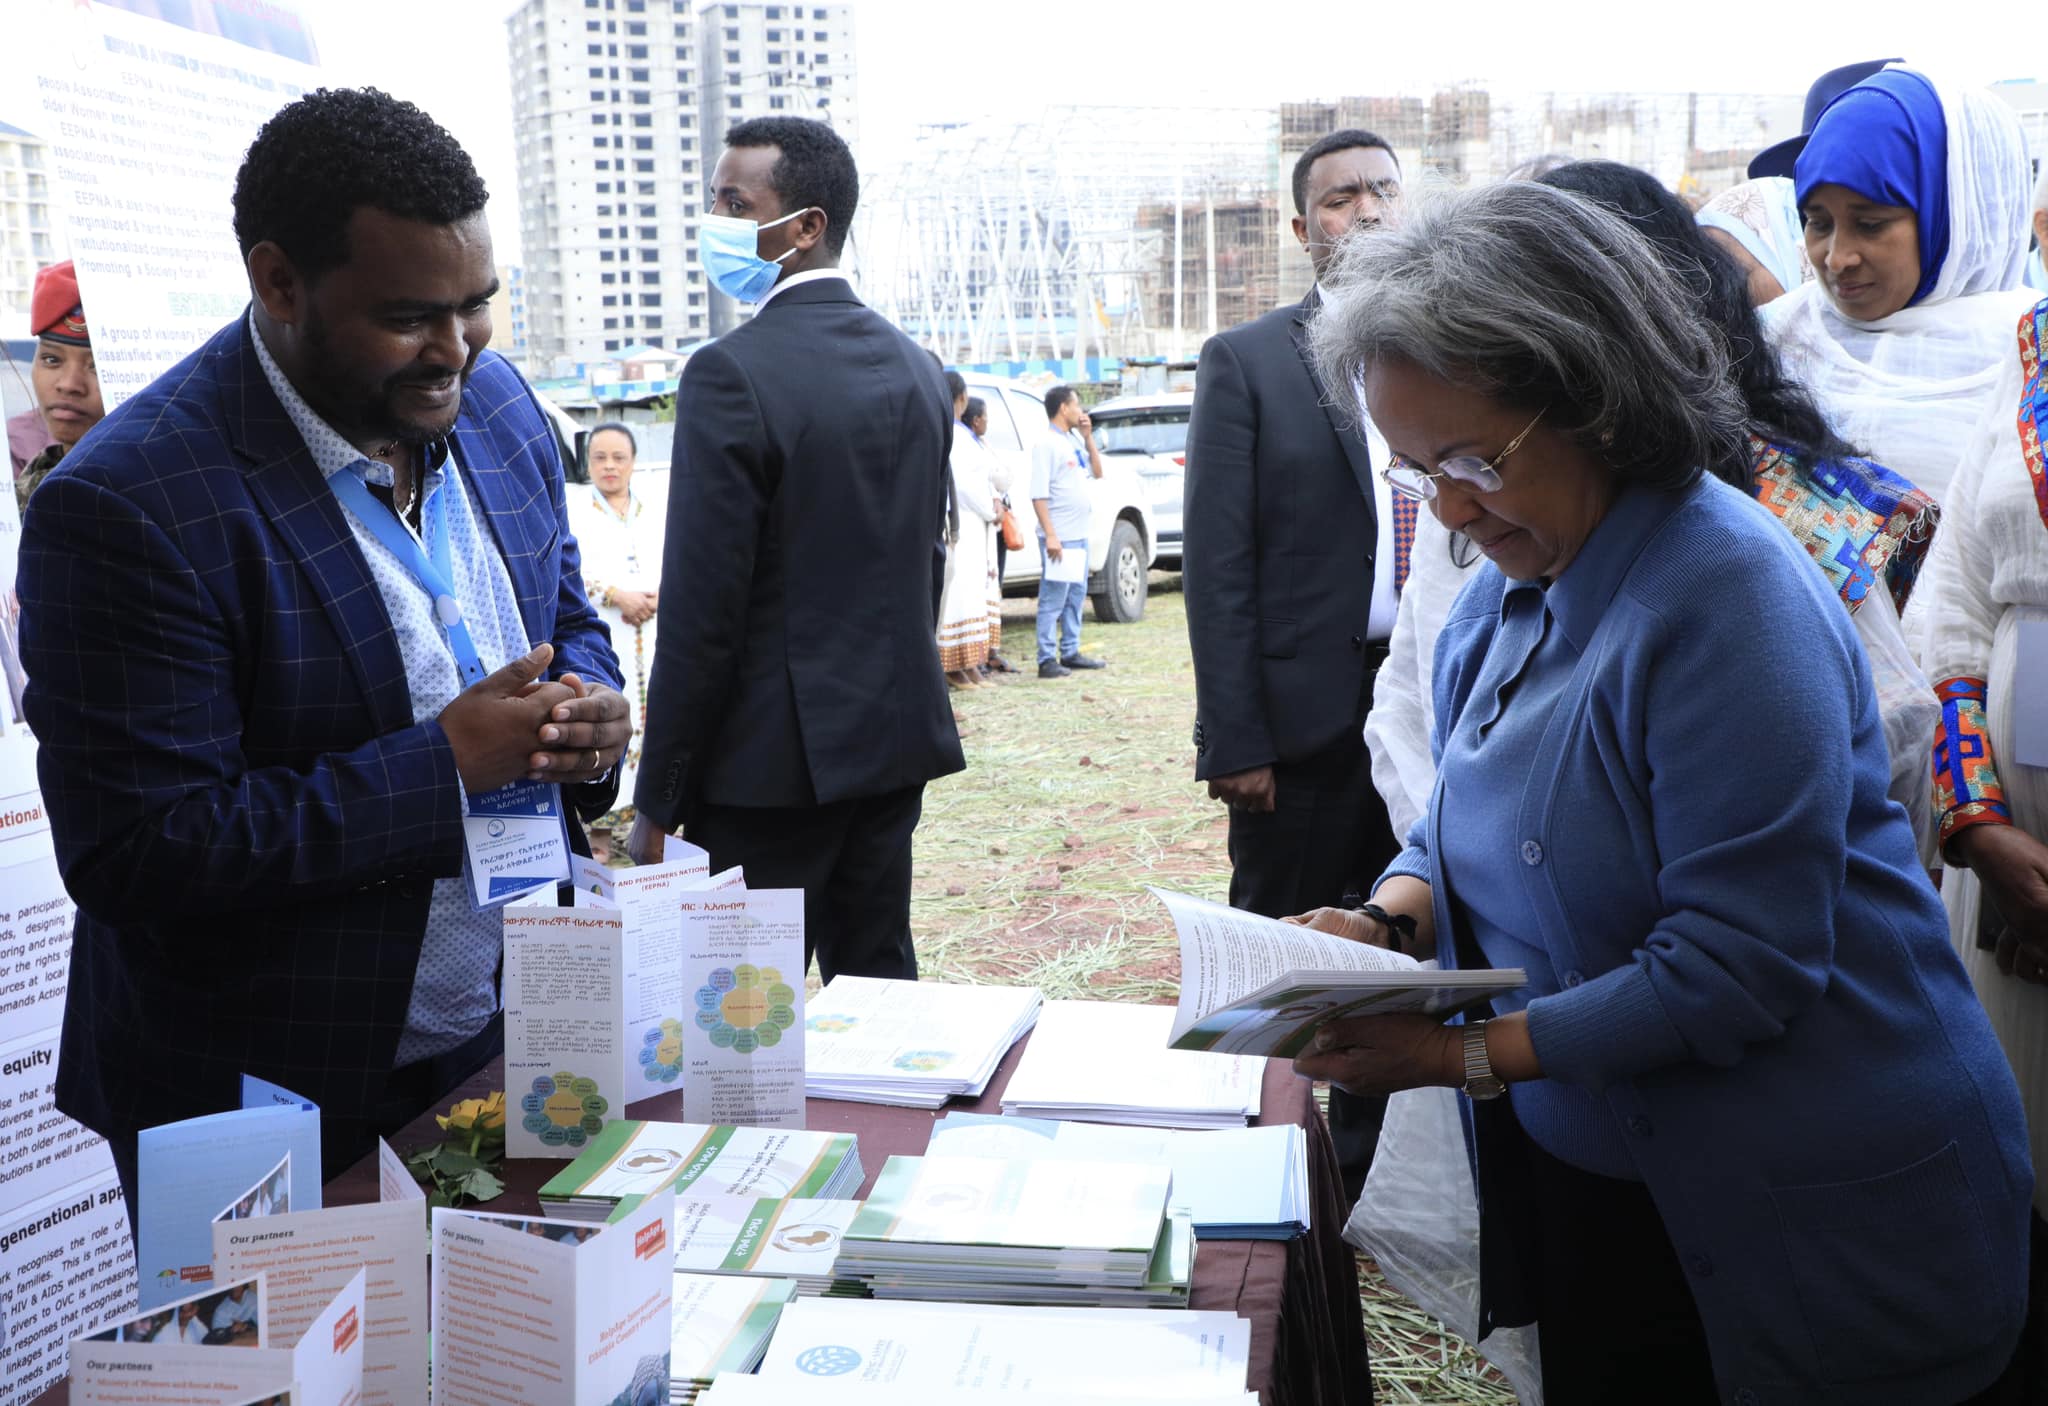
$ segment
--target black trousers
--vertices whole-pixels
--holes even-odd
[[[805,894],[806,966],[814,952],[820,973],[827,982],[840,973],[887,978],[916,979],[917,969],[909,922],[913,835],[921,816],[923,784],[883,795],[809,807],[750,807],[704,804],[685,828],[686,838],[708,850],[713,872],[743,864],[749,888],[802,888]]]
[[[1271,917],[1285,917],[1368,897],[1377,878],[1400,852],[1384,805],[1371,781],[1369,755],[1359,732],[1355,731],[1313,758],[1275,764],[1275,810],[1269,814],[1230,811],[1228,841],[1233,870],[1228,900],[1235,907]],[[1330,1091],[1329,1122],[1349,1200],[1355,1202],[1371,1164],[1386,1109],[1385,1096],[1358,1096],[1333,1087]]]

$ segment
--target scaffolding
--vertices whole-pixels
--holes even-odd
[[[855,234],[863,284],[871,299],[904,329],[949,362],[980,364],[1066,358],[1186,357],[1203,338],[1279,302],[1271,234],[1280,217],[1275,191],[1275,115],[1271,109],[1194,109],[1075,106],[1048,108],[1035,123],[975,122],[927,129],[899,167],[868,179]]]

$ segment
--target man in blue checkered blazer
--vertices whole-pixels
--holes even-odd
[[[564,782],[567,802],[586,816],[607,808],[630,725],[607,632],[587,602],[565,517],[559,445],[529,386],[487,344],[495,279],[482,184],[462,149],[418,109],[371,91],[321,91],[285,108],[260,133],[237,180],[236,225],[254,296],[249,311],[103,421],[35,492],[25,519],[19,573],[29,718],[40,742],[39,771],[64,880],[79,909],[57,1080],[58,1107],[109,1138],[133,1207],[136,1130],[236,1105],[244,1071],[281,1083],[320,1104],[328,1175],[496,1052],[499,915],[470,905],[463,878],[463,799],[528,776]],[[449,595],[430,599],[408,566],[396,525],[450,547]]]

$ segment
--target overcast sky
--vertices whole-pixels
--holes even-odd
[[[1821,70],[1852,60],[1897,55],[1972,84],[2044,76],[2041,7],[2008,0],[1965,0],[1945,6],[1878,0],[1848,6],[1780,0],[1730,0],[1672,7],[1635,0],[1565,0],[1539,7],[1522,0],[1458,0],[1454,3],[1311,4],[1281,0],[855,0],[862,163],[874,169],[902,150],[920,123],[984,116],[1024,118],[1052,103],[1271,105],[1289,99],[1423,92],[1444,83],[1475,81],[1502,91],[1621,90],[1800,93]],[[494,233],[506,261],[517,251],[516,193],[504,22],[517,0],[301,0],[334,82],[375,84],[426,107],[468,146],[494,193]],[[37,126],[33,92],[22,80],[27,46],[9,45],[0,59],[0,120]]]

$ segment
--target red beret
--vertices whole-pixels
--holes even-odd
[[[80,300],[79,286],[73,261],[66,261],[38,270],[34,283],[31,306],[31,334],[74,345],[89,345],[89,336]]]

